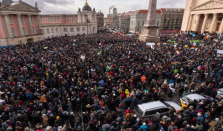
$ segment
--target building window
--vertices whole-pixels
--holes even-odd
[[[138,33],[140,29],[138,27]]]
[[[82,27],[82,31],[85,31],[85,27]]]
[[[51,33],[54,33],[54,28],[51,28]]]
[[[26,35],[26,31],[24,27],[23,28],[23,34]]]
[[[157,27],[159,24],[159,22],[157,22]]]
[[[36,28],[32,27],[32,33],[35,34],[35,29]]]
[[[22,25],[23,24],[24,24],[23,18],[21,17],[20,17]]]
[[[33,18],[31,17],[30,17],[32,25],[33,23]]]
[[[56,28],[56,32],[58,33],[58,28]]]
[[[49,30],[50,29],[46,29],[48,35],[50,33]]]
[[[144,22],[142,22],[142,26],[144,26]]]
[[[72,26],[70,29],[70,32],[74,32],[74,30]]]
[[[218,21],[222,21],[222,17],[220,17],[219,16]]]
[[[67,28],[64,28],[64,32],[67,32]]]
[[[41,33],[44,34],[44,29],[41,29]]]
[[[11,32],[13,37],[15,37],[15,32],[14,28],[11,28]]]
[[[10,24],[13,24],[13,21],[11,16],[9,16],[9,20]]]
[[[138,22],[138,26],[140,26],[140,22]]]
[[[81,28],[77,27],[77,31],[80,31],[80,29]]]

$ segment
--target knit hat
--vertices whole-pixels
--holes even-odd
[[[56,119],[59,119],[61,117],[57,116]]]

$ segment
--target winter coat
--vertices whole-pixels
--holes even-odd
[[[49,125],[49,121],[47,120],[49,120],[47,116],[45,114],[43,117],[42,115],[44,126],[48,126]]]
[[[143,131],[147,131],[147,125],[141,125],[140,127],[142,130]]]

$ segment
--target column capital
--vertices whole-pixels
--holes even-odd
[[[219,14],[217,13],[213,13],[214,16],[217,16]]]

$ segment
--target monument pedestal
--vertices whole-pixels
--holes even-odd
[[[139,36],[139,40],[146,42],[159,42],[160,40],[160,38],[157,34],[158,27],[156,26],[143,26],[143,33]]]
[[[146,36],[140,35],[139,38],[139,40],[147,42],[159,42],[160,41],[160,37],[156,36],[155,37],[153,36]]]

